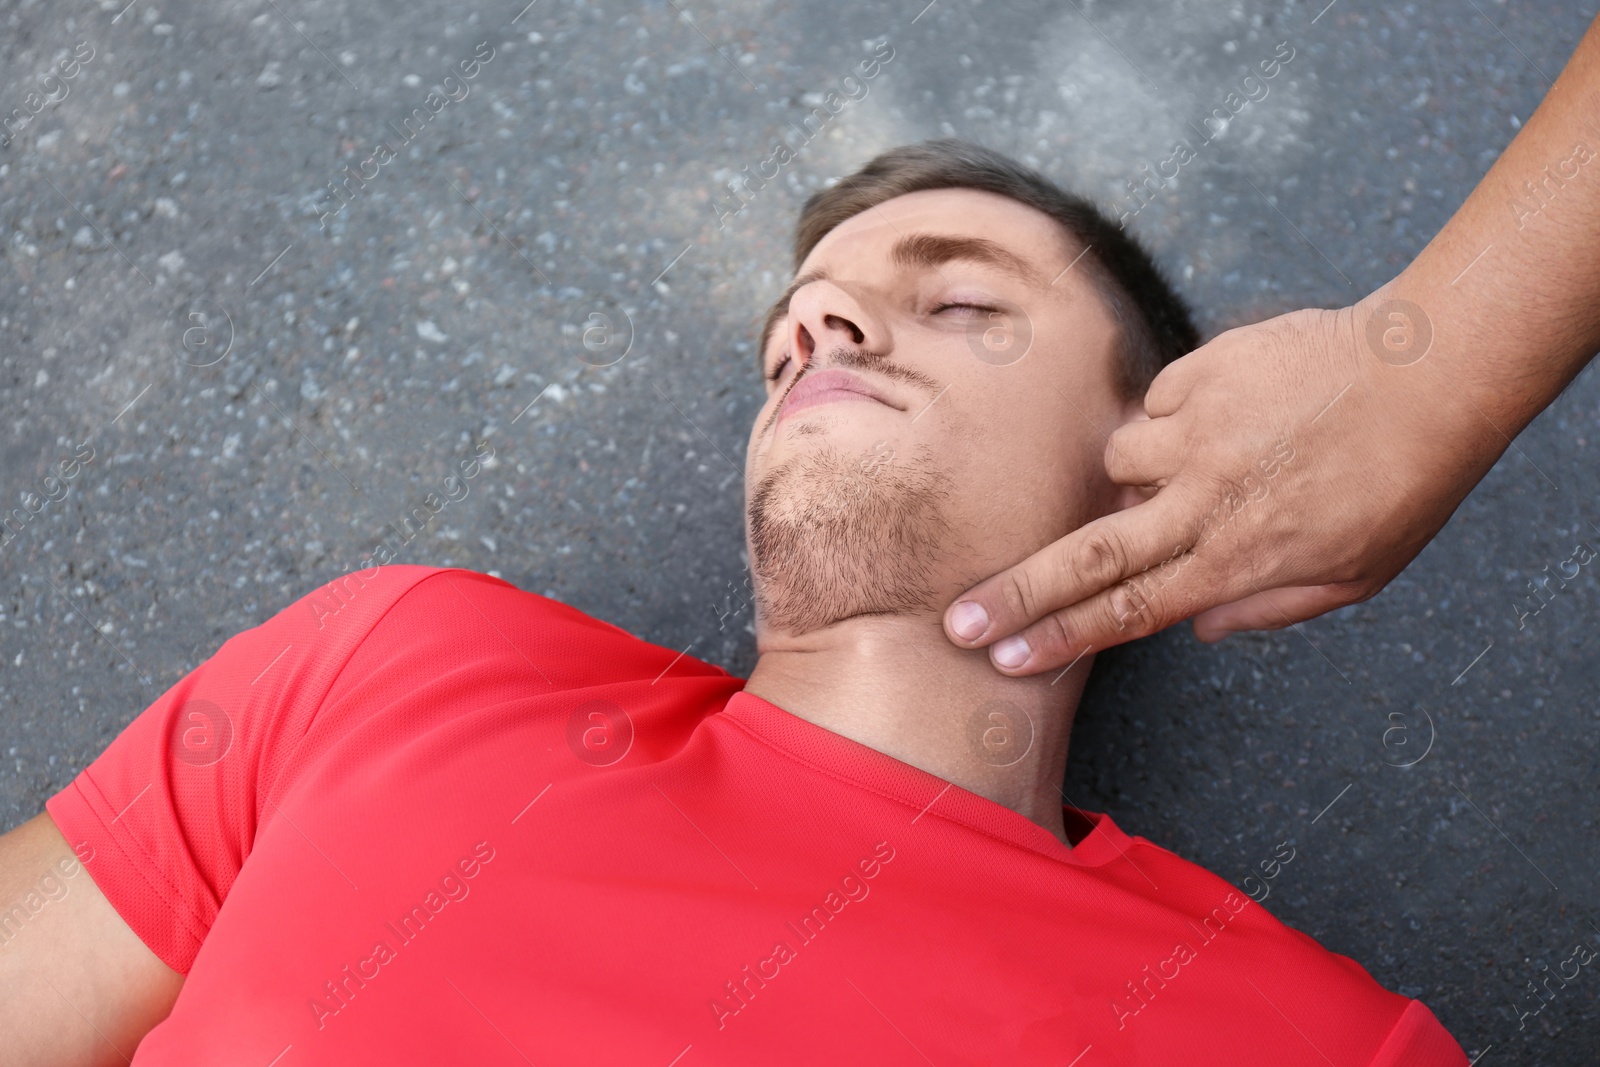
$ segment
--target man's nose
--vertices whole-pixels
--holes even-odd
[[[791,299],[789,327],[790,354],[799,366],[807,367],[816,352],[840,347],[878,349],[882,345],[877,336],[878,328],[865,308],[844,289],[829,282],[819,281],[804,288]]]

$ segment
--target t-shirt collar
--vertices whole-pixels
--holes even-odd
[[[797,762],[908,806],[914,820],[935,817],[957,822],[985,834],[1075,866],[1099,866],[1124,855],[1134,842],[1103,813],[1084,811],[1069,804],[1062,804],[1067,833],[1075,846],[1068,848],[1045,828],[1001,804],[793,714],[757,695],[740,690],[731,696],[721,715]]]

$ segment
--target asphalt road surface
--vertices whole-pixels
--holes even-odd
[[[28,819],[150,701],[236,633],[355,565],[483,440],[496,458],[401,557],[481,569],[743,675],[754,661],[741,535],[743,442],[762,395],[751,341],[761,311],[787,282],[789,228],[805,195],[890,145],[950,134],[987,142],[1132,217],[1211,333],[1288,309],[1345,304],[1393,276],[1434,234],[1529,115],[1596,12],[1551,2],[1075,3],[584,3],[573,0],[389,4],[266,0],[6,0],[0,7],[0,117],[24,109],[0,153],[0,503],[31,512],[0,549],[0,827]],[[1600,601],[1592,562],[1527,617],[1528,583],[1600,543],[1600,373],[1591,368],[1523,434],[1422,556],[1380,597],[1292,630],[1201,647],[1183,627],[1102,659],[1076,731],[1066,794],[1241,885],[1286,840],[1296,856],[1271,879],[1267,908],[1430,1007],[1482,1064],[1593,1064],[1600,1056],[1600,961],[1537,1000],[1530,991],[1581,943],[1600,948],[1596,814]],[[798,137],[795,124],[886,43],[893,56],[773,180],[738,197],[726,183]],[[1128,191],[1238,90],[1250,96],[1177,176],[1142,203]],[[1288,55],[1270,81],[1243,83],[1261,60]],[[330,191],[350,167],[364,176],[341,201]],[[416,112],[452,72],[451,98]]]

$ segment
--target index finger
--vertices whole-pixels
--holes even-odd
[[[1017,632],[1060,609],[1110,589],[1125,579],[1187,552],[1185,499],[1181,489],[1170,485],[1149,500],[1096,519],[1034,553],[1025,560],[977,584],[955,600],[944,612],[945,631],[952,642],[967,648],[979,648]]]

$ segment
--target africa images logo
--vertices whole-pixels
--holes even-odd
[[[176,720],[169,738],[169,750],[172,758],[179,762],[196,767],[206,767],[217,763],[230,751],[234,733],[233,723],[226,711],[214,702],[204,699],[192,699],[185,702]]]
[[[573,709],[568,718],[566,732],[569,749],[581,761],[591,766],[602,767],[614,764],[626,756],[632,745],[634,732],[632,720],[621,706],[610,700],[596,698]]]
[[[1200,950],[1220,936],[1231,920],[1250,905],[1251,901],[1236,892],[1229,892],[1222,902],[1202,918],[1199,927],[1190,919],[1186,924],[1195,935],[1193,941],[1181,940],[1176,942],[1171,954],[1153,966],[1146,964],[1139,975],[1125,983],[1127,995],[1110,1001],[1110,1009],[1119,1031],[1126,1027],[1128,1020],[1136,1016],[1152,1004],[1158,992],[1180,977],[1184,969],[1198,958]]]

